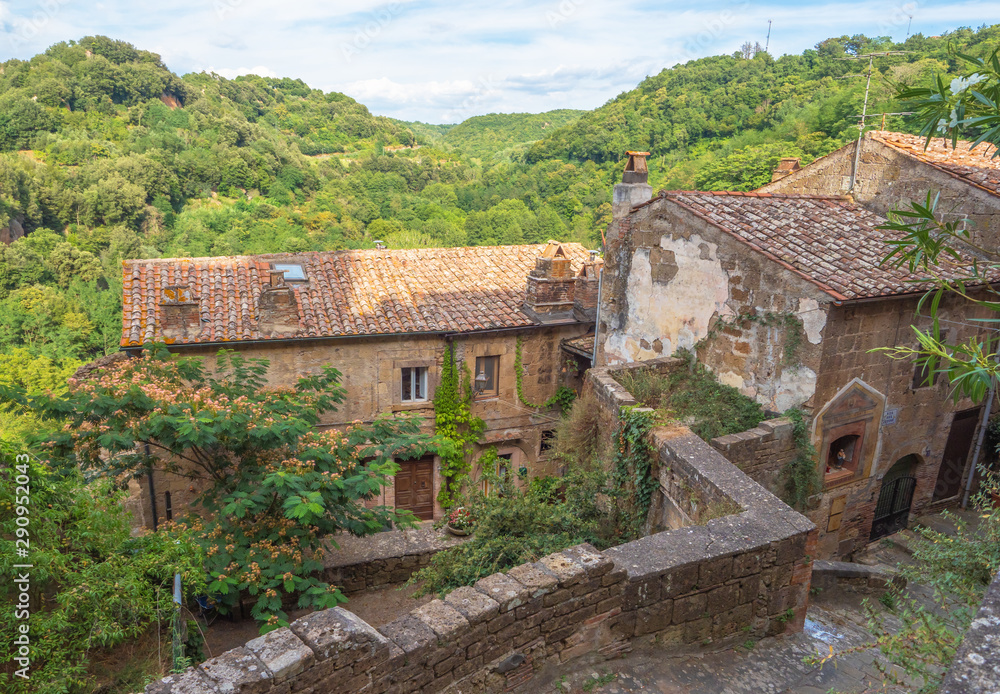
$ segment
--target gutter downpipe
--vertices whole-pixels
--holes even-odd
[[[967,479],[961,507],[967,509],[976,468],[984,441],[985,435],[991,412],[996,389],[996,385],[995,381],[991,381],[989,392],[980,427],[975,449]]]

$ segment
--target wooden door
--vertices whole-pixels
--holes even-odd
[[[963,475],[971,447],[973,438],[980,416],[980,408],[955,413],[950,430],[935,487],[933,497],[934,501],[954,497],[960,493]]]
[[[400,462],[400,470],[397,474],[394,481],[395,497],[395,508],[412,511],[421,520],[433,520],[433,501],[434,497],[433,482],[433,458],[428,458],[417,461],[408,461]]]

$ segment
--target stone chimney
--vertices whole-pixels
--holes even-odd
[[[543,252],[536,260],[536,268],[532,270],[527,279],[526,297],[522,308],[530,317],[543,323],[569,319],[573,314],[576,280],[572,272],[572,264],[560,243],[550,240]]]
[[[180,340],[189,340],[200,337],[202,330],[200,303],[193,295],[193,290],[188,285],[171,285],[164,288],[159,308],[161,334],[165,342],[170,343]]]
[[[258,329],[265,336],[288,333],[296,333],[300,328],[298,305],[294,290],[286,284],[283,270],[271,270],[269,274],[269,283],[263,287],[258,302]]]
[[[600,274],[603,267],[603,260],[598,257],[597,251],[591,251],[591,257],[584,265],[575,280],[573,307],[574,316],[581,321],[592,321],[596,319],[597,307],[599,299]]]
[[[627,151],[628,159],[621,183],[614,185],[612,207],[614,220],[620,219],[628,214],[632,206],[649,201],[652,197],[652,188],[648,183],[648,170],[646,160],[650,153]]]
[[[780,159],[779,163],[772,175],[771,182],[777,181],[801,169],[799,157],[786,157]]]

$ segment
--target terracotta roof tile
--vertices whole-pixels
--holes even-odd
[[[203,333],[196,339],[176,340],[180,344],[230,341],[447,331],[452,332],[527,326],[535,322],[521,311],[528,275],[546,245],[537,245],[399,250],[366,250],[227,257],[132,260],[123,262],[123,347],[162,340],[159,311],[163,288],[172,284],[190,285],[200,306]],[[293,333],[265,336],[257,329],[257,303],[272,263],[300,263],[309,281],[304,284],[292,283],[299,310],[299,329]],[[563,244],[577,272],[589,255],[581,244]]]
[[[984,143],[971,150],[972,141],[959,140],[953,149],[950,141],[939,137],[931,139],[925,150],[926,137],[895,132],[880,131],[867,133],[868,138],[885,144],[910,156],[996,195],[1000,196],[1000,157],[993,158],[997,148]]]
[[[902,268],[880,267],[879,263],[889,251],[886,241],[893,237],[892,233],[876,228],[888,220],[842,197],[810,195],[767,195],[752,193],[714,193],[683,191],[662,191],[659,196],[676,203],[813,283],[838,300],[897,295],[926,291],[932,285]],[[938,270],[947,280],[964,276],[961,265]]]

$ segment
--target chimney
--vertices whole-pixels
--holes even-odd
[[[268,284],[263,287],[258,302],[258,327],[261,333],[267,336],[278,334],[298,332],[300,325],[297,300],[293,288],[285,283],[285,275],[283,270],[270,270]]]
[[[801,169],[800,162],[800,158],[796,157],[786,157],[780,159],[779,163],[772,175],[771,183],[777,181]]]
[[[574,305],[574,292],[577,281],[572,272],[572,264],[560,243],[550,240],[540,256],[536,260],[536,268],[532,270],[527,279],[526,297],[522,308],[527,315],[542,323],[564,320],[572,317]]]
[[[649,152],[641,152],[629,151],[627,163],[625,167],[621,183],[614,186],[612,207],[614,220],[620,219],[628,214],[632,206],[649,201],[652,197],[652,187],[648,185],[648,170],[646,160]]]
[[[174,342],[195,339],[201,335],[202,329],[200,307],[200,302],[194,298],[192,289],[187,285],[171,285],[164,288],[160,304],[160,332],[165,342],[169,344]]]
[[[600,275],[603,264],[603,259],[599,258],[597,251],[591,251],[590,259],[586,262],[576,277],[573,298],[573,309],[574,317],[581,321],[595,321],[599,297]]]

